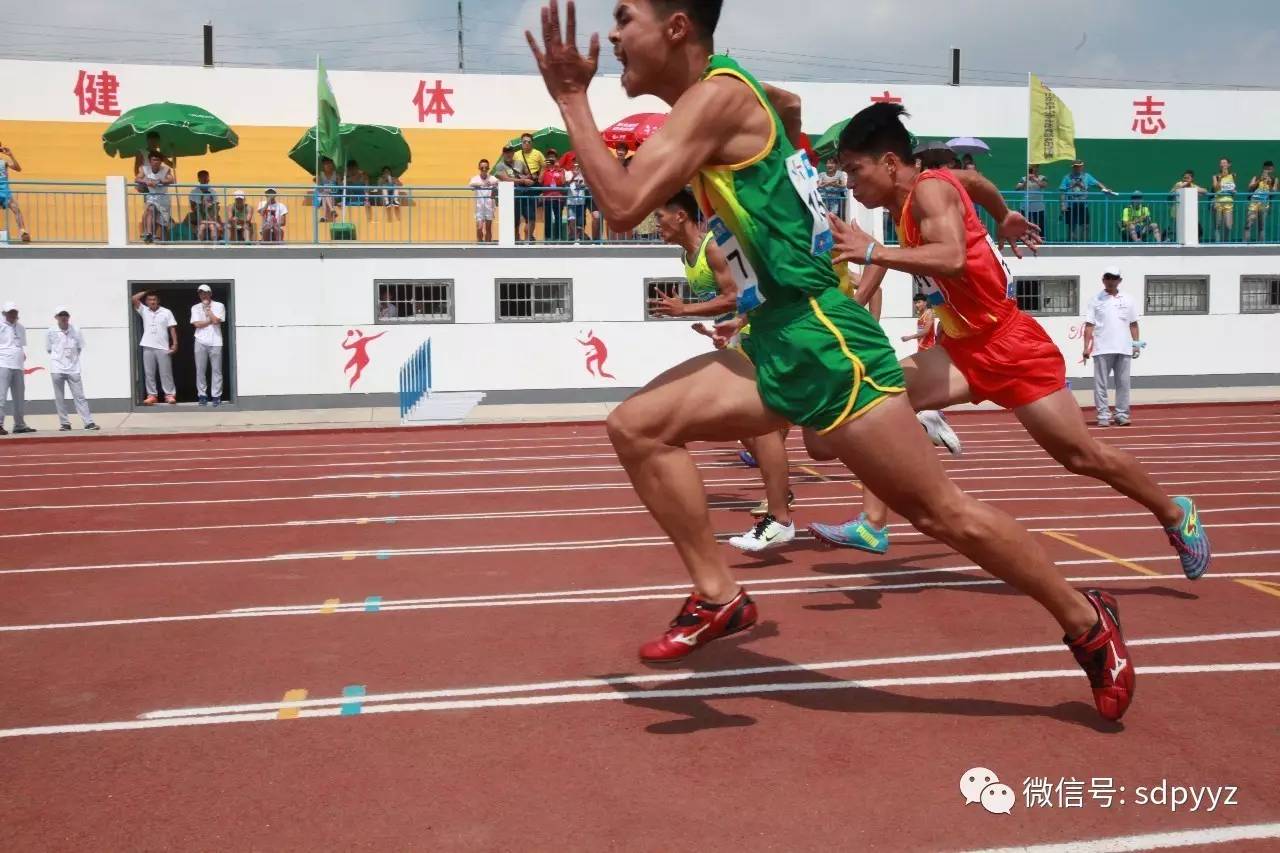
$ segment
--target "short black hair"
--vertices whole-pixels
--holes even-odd
[[[669,15],[682,11],[690,18],[700,42],[710,47],[713,43],[713,38],[722,10],[723,0],[651,0],[652,4],[660,14]]]
[[[478,167],[481,165],[488,166],[491,164],[487,158],[483,158],[478,161]],[[388,168],[390,167],[385,167]]]
[[[152,297],[159,299],[159,293],[153,290],[149,290],[144,292],[143,297],[143,302]]]
[[[697,202],[692,192],[688,188],[682,189],[672,197],[662,206],[665,208],[674,208],[684,211],[692,222],[698,221],[699,210]]]
[[[1274,168],[1274,163],[1270,160],[1266,160],[1262,165],[1263,168]]]
[[[839,150],[859,154],[881,155],[894,152],[905,164],[914,161],[911,135],[901,121],[909,115],[901,104],[876,103],[860,111],[848,123],[839,136]]]
[[[521,134],[521,140],[528,139],[532,142],[532,133],[526,132]]]
[[[1185,175],[1190,175],[1194,178],[1194,170],[1190,169],[1185,169],[1183,173]]]
[[[209,174],[208,170],[201,170],[197,172],[197,178],[203,180],[208,178]]]
[[[913,302],[923,301],[927,301],[927,298],[924,293],[916,292],[913,298]]]

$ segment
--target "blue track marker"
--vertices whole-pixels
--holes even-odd
[[[354,701],[346,702],[340,706],[340,715],[345,716],[356,715],[361,713],[363,699],[366,694],[366,689],[364,685],[349,685],[343,688],[343,698],[355,700]]]
[[[389,559],[391,555],[389,551],[385,550],[377,552],[376,558],[380,560],[385,560]]]
[[[382,598],[381,596],[368,596],[364,602],[364,612],[377,612],[381,609]]]

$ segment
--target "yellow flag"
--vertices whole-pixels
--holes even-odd
[[[1030,74],[1030,123],[1028,141],[1028,164],[1038,165],[1058,161],[1075,159],[1075,132],[1073,116],[1063,101],[1035,76]]]

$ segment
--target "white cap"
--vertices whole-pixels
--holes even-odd
[[[7,313],[11,311],[18,311],[18,306],[12,302],[8,302],[4,304],[2,309],[0,309],[0,313]]]
[[[1113,277],[1118,279],[1122,278],[1121,269],[1117,266],[1112,265],[1106,268],[1103,273],[1104,277]]]
[[[233,198],[243,199],[247,196],[243,190],[236,190],[233,194]]]
[[[55,310],[54,316],[56,317],[64,313],[70,316],[70,312],[69,309],[63,306],[58,306]]]
[[[206,284],[201,284],[197,289],[198,291],[212,292],[210,286]]]

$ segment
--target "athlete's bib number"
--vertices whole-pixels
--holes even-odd
[[[997,245],[988,232],[986,235],[986,240],[994,256],[999,263],[1004,273],[1006,285],[1006,293],[1008,299],[1016,299],[1016,285],[1011,270],[1001,254]]]
[[[738,240],[719,216],[714,216],[709,221],[708,226],[731,271],[738,290],[737,313],[744,314],[764,304],[765,299],[760,289],[758,276],[747,257]]]
[[[819,255],[831,250],[834,242],[827,216],[828,211],[818,187],[818,173],[811,164],[805,151],[801,150],[794,153],[786,159],[787,172],[795,190],[808,209],[812,217],[811,250],[812,255]]]

